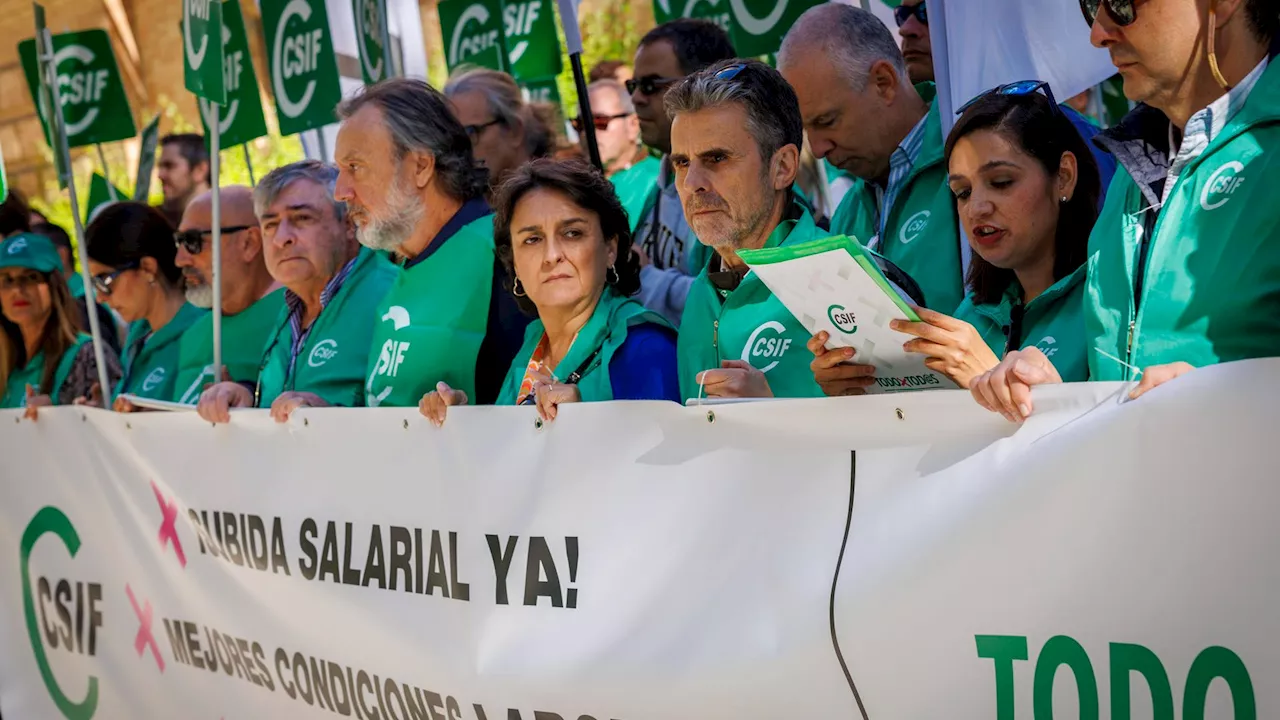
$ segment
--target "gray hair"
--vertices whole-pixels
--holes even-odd
[[[832,63],[855,91],[861,92],[868,84],[871,67],[878,61],[886,61],[893,67],[902,82],[909,84],[905,61],[898,45],[890,31],[881,20],[871,13],[856,7],[837,3],[823,3],[804,12],[787,33],[778,54],[778,67],[783,67],[791,61],[791,55],[802,49],[815,51]]]
[[[345,121],[367,105],[375,105],[381,110],[385,124],[391,136],[398,161],[411,151],[429,154],[435,158],[436,171],[446,192],[457,199],[468,200],[487,191],[488,171],[475,164],[470,139],[461,124],[452,113],[444,96],[421,79],[393,78],[363,88],[355,95],[342,101],[336,108],[338,118]]]
[[[635,108],[630,93],[627,92],[623,83],[615,79],[609,78],[593,81],[588,87],[588,94],[594,91],[603,89],[612,91],[618,99],[621,108],[621,112],[630,114],[635,112]]]
[[[682,80],[666,92],[664,103],[668,116],[674,120],[679,115],[718,107],[731,103],[742,104],[747,114],[746,128],[755,141],[766,164],[778,150],[791,143],[799,149],[803,142],[803,130],[797,96],[791,87],[776,70],[758,61],[739,59],[719,62]]]
[[[336,218],[340,223],[346,219],[347,209],[345,202],[335,200],[334,193],[338,172],[337,166],[316,160],[304,160],[275,168],[263,177],[254,188],[253,197],[255,214],[261,218],[284,190],[297,180],[308,180],[325,188],[325,197],[332,206]]]
[[[526,150],[531,158],[547,157],[554,148],[554,132],[549,124],[554,121],[544,109],[525,102],[520,88],[513,77],[506,73],[482,67],[470,67],[461,70],[448,80],[444,89],[444,95],[450,99],[467,92],[478,92],[483,96],[490,111],[504,127],[513,128],[519,125],[524,129]]]

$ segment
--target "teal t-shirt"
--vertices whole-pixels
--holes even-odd
[[[149,323],[143,319],[131,323],[126,337],[124,355],[122,359],[123,375],[115,390],[115,395],[126,393],[149,399],[170,401],[173,396],[178,370],[181,340],[183,336],[195,322],[209,312],[185,302],[171,320],[157,331],[152,332]]]
[[[54,372],[52,387],[48,389],[41,387],[41,380],[44,374],[46,363],[43,351],[39,352],[21,368],[17,368],[10,374],[5,386],[3,397],[0,397],[0,409],[20,408],[25,406],[26,398],[26,388],[29,384],[37,395],[43,394],[48,395],[53,403],[57,404],[61,389],[68,376],[81,347],[92,339],[88,334],[79,333],[75,343],[63,353]]]
[[[631,230],[634,232],[643,216],[649,194],[654,190],[662,163],[656,158],[649,156],[627,169],[620,171],[609,178],[629,218]]]
[[[234,315],[224,315],[222,319],[222,362],[234,382],[254,382],[261,365],[263,349],[274,331],[284,304],[284,288],[279,288],[264,296],[243,311]],[[212,313],[207,312],[185,332],[180,344],[178,372],[172,401],[185,404],[197,404],[205,387],[221,380],[213,366]]]

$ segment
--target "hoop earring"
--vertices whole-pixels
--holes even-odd
[[[527,293],[524,290],[520,280],[516,278],[513,284],[512,293],[515,297],[520,298],[527,297]]]
[[[606,271],[606,283],[610,285],[615,285],[621,280],[614,265],[609,265]]]

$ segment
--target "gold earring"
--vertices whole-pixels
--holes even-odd
[[[527,294],[524,290],[520,280],[516,278],[513,284],[512,293],[517,298],[527,297]]]

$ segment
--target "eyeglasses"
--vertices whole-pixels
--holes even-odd
[[[174,232],[175,247],[186,250],[189,254],[198,255],[204,250],[204,237],[213,233],[212,229],[206,230],[191,229]],[[222,234],[227,235],[243,231],[253,227],[249,225],[226,227],[219,228]]]
[[[1088,25],[1093,27],[1100,9],[1103,5],[1118,26],[1127,26],[1136,21],[1136,0],[1080,0],[1080,7]]]
[[[653,75],[649,75],[638,79],[629,79],[624,83],[628,93],[635,94],[638,89],[640,93],[646,96],[652,96],[668,86],[679,81],[681,78],[665,78]]]
[[[634,113],[623,113],[614,115],[592,115],[592,123],[597,131],[606,131],[613,120],[625,118],[630,116]],[[581,133],[585,127],[581,117],[576,117],[572,119],[571,123],[575,131]]]
[[[0,291],[7,291],[13,289],[24,289],[40,285],[46,284],[48,280],[47,276],[38,272],[33,271],[18,275],[8,275],[0,276]]]
[[[498,124],[503,122],[501,118],[496,118],[484,123],[472,125],[465,125],[464,130],[467,134],[473,143],[477,140],[480,134],[487,128],[493,125]]]
[[[118,267],[115,271],[109,273],[105,273],[93,276],[92,280],[95,291],[102,296],[109,296],[112,294],[113,286],[119,276],[126,272],[137,269],[140,265],[140,261],[132,261]]]
[[[928,25],[927,11],[925,2],[918,5],[911,7],[900,5],[894,9],[893,13],[896,24],[900,29],[913,15],[921,24]],[[1095,6],[1098,3],[1094,2]]]
[[[998,86],[973,98],[958,109],[955,114],[960,115],[981,100],[993,95],[1023,96],[1042,91],[1048,100],[1051,107],[1056,114],[1061,114],[1061,110],[1058,105],[1047,82],[1035,80],[1025,80]]]

